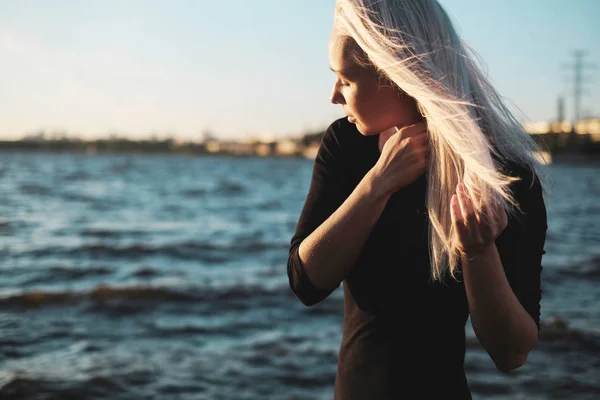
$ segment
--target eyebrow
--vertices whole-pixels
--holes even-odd
[[[331,66],[329,66],[330,70],[349,79],[353,79],[356,78],[356,77],[359,72],[356,68],[352,67],[347,69],[342,68],[340,69],[335,69]]]
[[[332,72],[342,75],[346,77],[349,77],[353,75],[353,70],[349,69],[339,68],[341,69],[335,69],[331,66],[329,67]]]

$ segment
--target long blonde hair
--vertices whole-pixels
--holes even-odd
[[[429,230],[431,265],[431,278],[439,281],[448,273],[455,279],[460,258],[457,248],[457,236],[451,221],[450,202],[458,183],[462,182],[479,200],[475,206],[478,211],[493,210],[498,203],[510,215],[518,205],[509,186],[516,178],[504,173],[493,159],[515,161],[529,169],[542,181],[545,174],[540,174],[543,164],[537,157],[538,145],[511,113],[500,96],[483,74],[475,53],[461,40],[444,8],[435,0],[336,0],[334,25],[342,35],[354,40],[381,74],[394,83],[415,100],[428,125],[431,149],[428,174],[427,208],[429,215]]]

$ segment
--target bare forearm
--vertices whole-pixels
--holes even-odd
[[[507,372],[519,367],[524,363],[530,350],[534,347],[537,341],[537,327],[534,321],[522,306],[509,285],[495,244],[491,244],[482,253],[469,257],[463,255],[462,259],[464,280],[467,293],[472,324],[478,339],[501,371]]]
[[[376,188],[370,171],[341,206],[311,234],[302,241],[299,248],[299,254],[304,264],[308,277],[317,288],[326,289],[336,288],[346,276],[354,264],[368,237],[373,227],[383,211],[390,195]]]

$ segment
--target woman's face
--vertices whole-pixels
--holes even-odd
[[[374,67],[370,66],[366,67],[357,63],[354,55],[359,48],[353,40],[339,35],[333,30],[329,45],[329,53],[330,67],[336,75],[336,79],[330,100],[334,104],[340,104],[350,123],[354,123],[359,131],[366,136],[381,133],[393,127],[401,127],[419,122],[422,118],[416,107],[415,101],[407,95],[402,93],[388,80],[380,76]]]

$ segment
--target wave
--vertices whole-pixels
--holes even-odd
[[[0,236],[9,236],[12,234],[13,228],[9,220],[0,217]]]
[[[85,181],[93,179],[93,177],[90,173],[86,171],[78,170],[65,175],[65,176],[61,177],[63,181],[67,182],[80,181]]]
[[[61,256],[70,257],[122,258],[128,259],[152,256],[165,256],[185,260],[196,260],[211,263],[219,263],[240,255],[253,254],[271,250],[286,250],[290,244],[286,241],[270,242],[258,240],[240,240],[226,243],[218,243],[207,241],[189,241],[154,245],[139,243],[121,246],[104,243],[89,243],[73,247],[49,246],[20,253],[32,258]]]
[[[587,279],[600,279],[600,255],[596,255],[572,266],[572,268],[569,268],[569,273],[574,274],[582,278]]]
[[[540,331],[539,338],[541,342],[550,345],[549,351],[553,349],[557,351],[562,350],[566,348],[571,349],[579,349],[586,352],[600,353],[600,331],[586,331],[576,328],[570,327],[568,321],[562,318],[553,317],[543,321],[540,325]]]
[[[194,198],[199,197],[203,197],[208,193],[207,189],[201,188],[189,188],[184,190],[180,193],[185,197],[189,197]]]
[[[239,183],[231,181],[225,180],[221,180],[216,189],[216,194],[229,196],[236,195],[241,195],[247,192],[245,187]]]
[[[270,298],[284,298],[292,296],[287,285],[269,289],[256,285],[238,285],[224,287],[204,287],[192,286],[185,288],[164,287],[147,285],[125,286],[117,286],[99,285],[88,291],[54,291],[33,290],[10,294],[0,298],[0,309],[13,307],[36,308],[57,305],[74,305],[89,301],[98,303],[110,300],[118,300],[131,303],[135,302],[154,303],[177,302],[175,303],[218,302],[225,303],[229,307],[233,307],[236,301],[241,301],[247,303],[251,300]]]
[[[161,275],[160,271],[154,268],[150,267],[142,267],[132,272],[131,276],[133,277],[140,278],[152,278]]]
[[[72,267],[59,265],[48,268],[20,268],[16,271],[34,274],[36,274],[25,280],[23,284],[28,285],[56,283],[60,283],[92,277],[108,276],[114,273],[112,269],[105,267]]]
[[[38,195],[45,196],[53,194],[54,190],[50,187],[46,186],[36,183],[22,183],[19,188],[21,193],[28,195]]]
[[[567,320],[557,317],[552,317],[540,322],[540,328],[538,346],[544,350],[553,353],[578,350],[590,354],[600,354],[600,331],[584,330],[570,326]],[[467,336],[467,340],[466,344],[468,349],[481,349],[481,345],[475,336]]]
[[[15,375],[0,387],[0,398],[3,399],[72,399],[105,398],[118,397],[129,392],[128,385],[122,383],[118,377],[93,376],[83,380],[70,380],[42,379],[34,377]]]
[[[79,232],[80,235],[86,237],[105,238],[136,237],[147,236],[155,232],[152,231],[137,229],[121,229],[99,228],[87,228],[89,229],[84,229]]]
[[[546,278],[551,283],[560,285],[566,280],[577,280],[594,281],[600,279],[600,255],[595,255],[583,260],[563,266],[559,266],[554,264],[551,265],[551,271]]]

